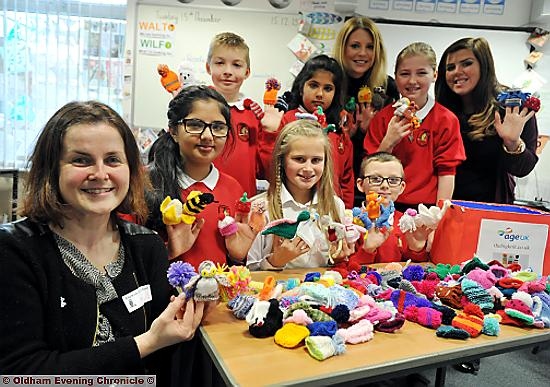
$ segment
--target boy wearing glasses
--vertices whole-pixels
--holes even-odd
[[[230,32],[224,32],[216,35],[211,42],[207,56],[206,69],[211,76],[213,86],[226,100],[230,106],[232,131],[236,134],[234,145],[226,147],[221,155],[213,162],[219,170],[228,174],[240,182],[244,190],[250,197],[256,194],[256,174],[260,175],[258,163],[258,135],[260,128],[260,120],[254,111],[244,103],[245,97],[239,92],[243,82],[250,76],[250,63],[249,48],[242,37]]]
[[[410,232],[403,234],[397,225],[403,213],[396,210],[394,217],[394,227],[387,229],[370,228],[365,239],[359,241],[363,244],[349,260],[360,265],[411,260],[415,262],[429,261],[429,257],[426,248],[427,236],[432,231],[424,227],[419,228],[414,232]],[[401,193],[405,190],[404,171],[403,166],[398,158],[389,153],[379,152],[368,156],[363,160],[360,170],[361,174],[357,179],[356,183],[359,191],[366,194],[371,190],[382,196],[384,201],[396,201]]]

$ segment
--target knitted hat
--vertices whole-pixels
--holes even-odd
[[[389,270],[380,273],[382,279],[381,284],[382,288],[386,289],[386,288],[390,287],[396,289],[397,289],[402,278],[401,276],[401,272],[399,272],[395,270]]]
[[[529,271],[518,271],[520,272],[516,272],[512,273],[512,277],[521,280],[525,282],[531,281],[535,281],[538,277],[537,273]]]
[[[255,297],[248,295],[237,295],[236,297],[229,301],[227,305],[233,312],[233,313],[237,319],[244,320],[246,317],[252,306],[257,299]]]
[[[526,325],[525,321],[509,316],[504,310],[499,310],[495,313],[501,317],[501,319],[500,323],[505,325],[509,325],[521,327],[525,327]]]
[[[382,321],[379,323],[375,325],[375,330],[378,331],[388,333],[392,333],[399,329],[403,326],[405,322],[405,318],[403,314],[399,313],[397,313],[394,317],[388,320]]]
[[[541,292],[545,291],[546,289],[547,276],[545,276],[533,281],[528,281],[523,283],[518,290],[526,292],[532,294],[532,293]]]
[[[370,311],[365,315],[363,319],[370,321],[372,324],[376,324],[391,319],[393,315],[391,311],[379,308],[380,307],[371,307]]]
[[[452,321],[452,319],[456,316],[456,312],[452,308],[432,302],[431,308],[432,308],[440,312],[441,312],[442,316],[441,318],[442,324],[447,325],[451,325]]]
[[[424,307],[408,306],[404,311],[405,318],[410,321],[419,323],[421,325],[430,328],[436,329],[441,325],[442,321],[442,313],[434,309],[428,307]]]
[[[497,264],[492,264],[489,269],[497,279],[503,278],[507,276],[508,276],[508,270],[501,265]]]
[[[346,329],[339,329],[336,333],[343,337],[345,342],[351,344],[357,344],[369,341],[373,338],[374,334],[374,328],[371,322],[364,319]]]
[[[249,331],[252,336],[259,338],[269,337],[274,335],[276,331],[282,327],[282,318],[283,314],[279,307],[278,299],[272,299],[268,301],[263,301],[259,300],[255,302],[246,317],[246,320],[249,325]]]
[[[489,270],[486,271],[479,268],[475,268],[469,272],[466,276],[467,278],[476,282],[481,285],[484,289],[488,289],[492,287],[496,283],[497,279],[491,271]]]
[[[470,334],[466,331],[462,329],[451,326],[450,326],[443,325],[436,329],[436,335],[439,337],[465,340],[469,338]]]
[[[324,321],[314,322],[306,327],[310,331],[310,336],[328,336],[332,337],[336,333],[337,329],[337,325],[336,321],[333,320],[329,321]]]
[[[404,291],[402,290],[396,290],[391,293],[390,299],[399,312],[403,312],[403,311],[407,306],[414,305],[420,307],[428,307],[432,304],[426,299]]]
[[[467,278],[464,278],[461,283],[461,287],[464,294],[470,302],[480,306],[482,309],[489,310],[493,309],[494,305],[492,296],[481,285],[474,281]]]
[[[305,341],[308,351],[312,357],[320,361],[324,360],[332,356],[337,355],[344,353],[346,349],[345,344],[343,337],[336,333],[332,338],[327,336],[308,336]]]
[[[398,287],[400,289],[416,295],[417,294],[417,290],[416,289],[411,282],[405,279],[402,279]]]
[[[484,317],[483,313],[481,309],[478,305],[474,304],[467,304],[462,312],[459,312],[452,321],[452,327],[463,329],[469,333],[471,337],[476,337],[480,334],[483,327],[483,323]]]
[[[312,308],[308,303],[302,301],[291,305],[285,312],[284,317],[286,318],[292,315],[294,311],[299,309],[303,309],[308,316],[314,321],[329,321],[333,319],[329,315],[325,313],[320,310]]]
[[[462,291],[461,286],[446,286],[438,285],[435,289],[435,295],[444,303],[456,309],[461,309],[462,307],[461,299],[463,295]]]
[[[497,281],[497,285],[503,288],[510,288],[517,289],[523,284],[522,280],[510,277],[503,277],[505,278],[501,278]]]
[[[517,272],[521,270],[521,265],[517,263],[511,263],[513,264],[509,264],[506,268],[510,271],[513,272]]]
[[[309,336],[309,330],[304,326],[292,323],[287,323],[275,333],[274,338],[275,343],[283,347],[288,348],[293,348],[299,345],[305,338]]]
[[[532,293],[533,302],[533,306],[532,310],[535,317],[535,322],[540,321],[545,329],[550,327],[550,295],[545,292]]]
[[[530,309],[524,302],[519,299],[512,299],[506,303],[504,311],[507,315],[518,320],[523,321],[527,325],[533,325],[534,321],[534,316]]]
[[[461,272],[463,274],[467,274],[472,270],[476,268],[480,268],[485,271],[489,269],[489,266],[481,261],[478,257],[474,257],[473,259],[465,263],[466,264],[462,267]]]

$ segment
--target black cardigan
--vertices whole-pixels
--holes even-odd
[[[126,253],[124,267],[113,283],[119,297],[102,305],[101,312],[109,319],[117,341],[92,348],[98,313],[95,289],[73,275],[63,261],[51,231],[47,226],[24,219],[0,226],[0,368],[3,374],[65,374],[86,375],[117,374],[124,375],[149,373],[164,376],[171,363],[167,357],[171,349],[164,349],[141,360],[133,337],[145,332],[153,321],[167,306],[171,292],[166,276],[168,262],[166,249],[160,237],[146,228],[127,222],[119,222],[119,229]],[[123,295],[145,284],[151,285],[152,301],[132,313],[128,312],[121,299]]]

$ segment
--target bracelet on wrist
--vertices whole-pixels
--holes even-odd
[[[502,146],[505,152],[512,155],[516,155],[520,154],[524,152],[526,148],[525,142],[521,139],[519,140],[519,144],[515,150],[509,150],[503,142]]]

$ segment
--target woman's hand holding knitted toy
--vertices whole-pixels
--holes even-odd
[[[526,123],[535,113],[534,111],[530,111],[524,107],[520,112],[520,107],[517,106],[513,107],[506,107],[505,117],[502,120],[498,111],[495,112],[495,121],[494,126],[498,134],[503,139],[503,144],[509,152],[513,152],[519,149],[521,144],[520,136]]]
[[[204,302],[196,302],[191,299],[186,301],[185,294],[176,297],[172,296],[170,304],[167,307],[151,325],[151,328],[146,332],[136,337],[135,338],[141,358],[142,358],[161,348],[181,342],[190,340],[193,336],[202,319],[204,310]]]

